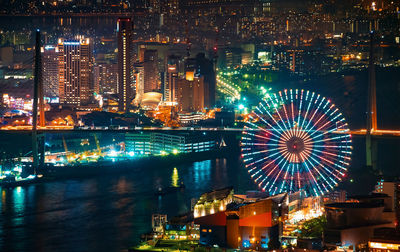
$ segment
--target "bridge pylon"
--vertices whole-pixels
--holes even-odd
[[[44,97],[42,81],[42,77],[41,70],[42,72],[41,57],[41,39],[40,32],[39,28],[36,32],[35,54],[34,77],[34,89],[32,121],[32,143],[33,165],[33,173],[36,174],[39,167],[44,164],[44,133],[41,134],[37,132],[38,118],[38,105],[40,114],[39,126],[43,127],[45,126],[44,109]]]
[[[374,52],[375,47],[374,38],[374,33],[373,30],[370,34],[370,41],[369,64],[368,92],[367,109],[367,120],[366,125],[367,123],[366,132],[366,166],[372,168],[372,170],[377,171],[377,150],[376,141],[372,137],[372,132],[378,130],[377,119],[377,114],[376,91],[376,74]]]

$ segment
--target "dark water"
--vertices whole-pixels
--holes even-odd
[[[237,158],[229,158],[197,162],[176,167],[178,176],[173,176],[174,167],[150,167],[131,174],[99,177],[89,179],[60,181],[11,189],[1,189],[0,212],[0,251],[119,251],[127,248],[137,242],[141,234],[150,230],[152,213],[166,213],[170,217],[190,211],[190,203],[192,198],[197,197],[203,192],[213,189],[232,185],[238,193],[255,188]],[[159,186],[170,186],[174,181],[178,183],[182,180],[186,186],[185,192],[159,197],[154,195],[154,190]]]

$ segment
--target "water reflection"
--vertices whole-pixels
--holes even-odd
[[[210,180],[211,168],[211,160],[205,160],[207,161],[198,162],[194,163],[193,166],[194,184],[195,188],[201,188],[202,186],[202,182],[208,181]]]
[[[75,180],[58,181],[25,187],[1,190],[0,237],[0,251],[88,251],[121,251],[136,243],[139,239],[141,234],[150,230],[151,226],[151,214],[156,213],[166,214],[170,217],[190,211],[191,200],[198,197],[205,191],[215,188],[238,184],[240,171],[237,161],[227,162],[221,160],[204,161],[175,167],[147,167],[132,174],[118,175],[103,175],[95,178]],[[186,184],[185,190],[159,197],[154,194],[154,190],[159,186],[178,186],[182,181]]]
[[[176,167],[174,167],[173,172],[171,178],[171,185],[174,187],[178,187],[179,178],[178,171]]]

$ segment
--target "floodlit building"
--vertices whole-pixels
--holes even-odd
[[[197,202],[194,207],[194,217],[196,218],[208,215],[216,214],[214,213],[225,211],[227,205],[233,202],[233,187],[228,187],[219,190],[215,190],[202,194]]]
[[[157,92],[146,92],[148,93],[144,93],[142,97],[140,102],[141,106],[145,109],[156,109],[157,107],[160,103],[162,99],[162,94]]]

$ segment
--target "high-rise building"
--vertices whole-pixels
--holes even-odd
[[[109,63],[98,63],[94,68],[94,92],[102,94],[117,94],[118,92],[118,66],[117,64]]]
[[[129,111],[129,106],[133,97],[135,91],[132,89],[131,80],[132,69],[133,70],[131,61],[132,55],[132,20],[129,18],[119,18],[117,22],[118,44],[118,81],[119,107],[119,111]]]
[[[202,111],[204,108],[204,77],[197,77],[191,78],[192,74],[189,72],[190,79],[178,79],[177,86],[178,86],[177,91],[177,100],[180,111],[185,112],[193,112]]]
[[[207,108],[212,108],[215,106],[216,84],[216,75],[214,69],[214,65],[212,61],[206,58],[204,54],[202,53],[201,53],[196,56],[196,76],[203,76],[204,78],[204,107]]]
[[[136,90],[135,100],[137,104],[141,103],[144,93],[144,70],[143,63],[136,63],[134,66],[135,71],[134,75],[134,79]]]
[[[89,103],[92,97],[93,67],[92,44],[89,38],[78,37],[77,39],[65,40],[61,38],[58,41],[59,71],[59,91],[60,103],[61,105],[76,106],[84,105]]]
[[[391,199],[391,207],[392,209],[395,213],[396,219],[396,223],[395,223],[397,228],[400,229],[400,181],[388,181],[380,180],[375,187],[375,188],[374,192],[379,193],[387,194]]]
[[[167,66],[164,84],[163,92],[164,102],[168,103],[168,104],[172,105],[177,102],[176,101],[177,84],[178,78],[179,68],[179,64],[180,58],[176,56],[169,56],[167,60]]]
[[[144,93],[149,92],[156,91],[160,89],[159,85],[159,81],[158,60],[158,55],[157,50],[145,50],[144,53],[143,65],[144,69]]]
[[[42,56],[42,66],[43,70],[42,73],[42,77],[44,92],[45,97],[59,97],[59,51],[57,46],[47,45],[41,48]]]

